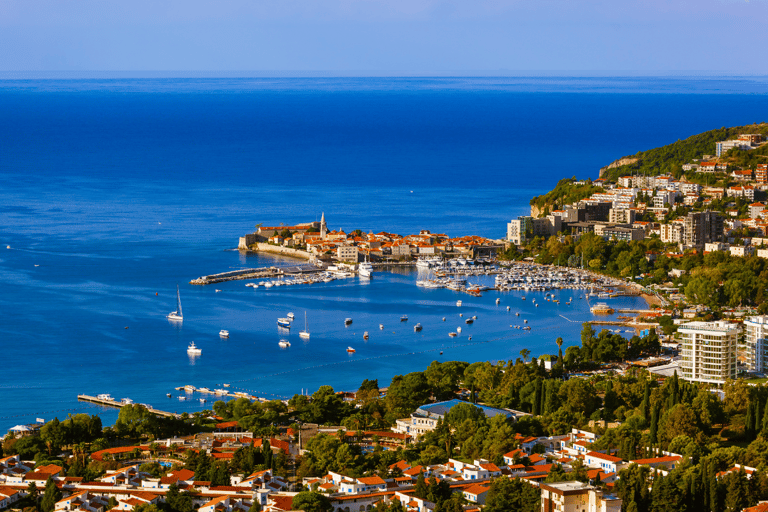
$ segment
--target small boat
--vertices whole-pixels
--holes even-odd
[[[351,318],[346,318],[345,321],[345,325],[347,325],[347,326],[353,323],[353,319]]]
[[[357,351],[353,348],[348,346],[346,350],[349,353],[354,353]]]
[[[471,318],[469,318],[465,320],[466,324],[471,324],[475,321]]]
[[[509,311],[511,310],[510,306],[507,306],[506,310]]]
[[[456,332],[459,333],[461,333],[462,328],[461,327],[457,327],[457,328]]]
[[[414,327],[414,332],[418,332],[422,330],[422,325],[419,323],[417,323]]]
[[[472,318],[472,320],[477,320],[477,315],[473,315]]]
[[[299,336],[304,339],[308,339],[310,338],[310,334],[308,330],[307,321],[307,315],[305,310],[305,329],[302,331],[300,331]]]
[[[184,401],[188,398],[185,396],[179,396],[178,399],[180,401]]]
[[[190,355],[201,355],[201,349],[197,347],[196,346],[194,342],[191,342],[189,346],[188,345],[187,353]]]
[[[287,348],[291,346],[290,342],[286,340],[280,340],[278,344],[281,348]]]
[[[539,304],[535,304],[535,307],[539,307]]]
[[[383,324],[379,324],[380,331],[381,330],[385,329],[384,328],[384,325]]]
[[[178,321],[183,321],[182,306],[181,308],[180,297],[179,287],[177,284],[177,307],[176,311],[170,313],[166,316],[169,320]]]
[[[522,300],[526,300],[526,297],[524,296],[520,298],[522,298]]]
[[[443,351],[440,351],[439,354],[442,355],[443,355]]]
[[[458,316],[463,317],[463,313],[459,313],[461,314]]]
[[[287,328],[289,329],[291,325],[290,323],[290,319],[286,318],[278,318],[277,323],[279,327]]]
[[[448,335],[451,337],[456,337],[457,335],[457,333],[455,332],[450,332]]]
[[[445,316],[444,318],[443,316],[442,321],[445,322],[446,320]]]
[[[403,315],[402,317],[401,315],[400,321],[403,322],[408,320],[408,316],[407,315]]]
[[[459,307],[463,306],[462,305],[462,301],[460,300],[459,300],[456,302],[456,306]]]
[[[526,323],[527,325],[528,321],[527,319],[526,319],[524,319],[524,323]]]
[[[531,327],[529,326],[525,326],[524,325],[523,330],[527,330],[530,331],[531,329]]]
[[[290,320],[294,320],[295,316],[294,313],[290,312],[286,315]]]
[[[207,400],[205,398],[201,398],[199,399],[200,403],[206,403]]]
[[[363,337],[365,340],[369,339],[369,335],[368,331],[365,331],[363,335]]]
[[[229,383],[228,383],[221,384],[225,387],[230,387],[230,384]]]
[[[516,312],[516,316],[520,317],[518,316],[520,316],[519,312]]]
[[[172,398],[172,394],[171,393],[167,393],[167,397],[170,398]]]
[[[227,330],[221,330],[219,334],[220,337],[224,338],[228,338],[229,336],[229,331]]]
[[[470,342],[472,340],[472,336],[469,336],[468,339]]]
[[[497,298],[496,300],[496,304],[499,305],[500,303],[500,298]]]
[[[215,292],[218,293],[222,291],[223,290],[218,289],[215,289]]]

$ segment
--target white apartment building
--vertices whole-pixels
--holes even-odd
[[[744,353],[748,369],[758,372],[765,372],[768,367],[768,315],[762,315],[749,317],[744,321],[745,337],[745,349]]]
[[[663,243],[679,243],[683,241],[684,237],[684,224],[677,222],[673,222],[668,224],[662,224],[660,227],[660,237]]]
[[[622,507],[622,500],[612,495],[605,494],[600,490],[588,484],[576,481],[569,481],[565,482],[541,483],[541,512],[620,512]]]
[[[609,211],[609,222],[615,224],[632,224],[635,219],[635,211],[631,209],[625,208],[611,208]]]
[[[678,329],[682,339],[681,377],[689,381],[722,384],[728,379],[736,378],[736,366],[739,328],[734,324],[723,321],[715,322],[692,322],[680,325]]]

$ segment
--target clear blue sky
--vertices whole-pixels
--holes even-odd
[[[0,71],[94,70],[99,71],[133,70],[290,71],[399,74],[464,73],[488,74],[539,71],[674,73],[705,71],[733,74],[768,74],[768,0],[271,0],[0,0]]]

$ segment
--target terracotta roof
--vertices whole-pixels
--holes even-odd
[[[486,492],[491,488],[480,484],[476,484],[462,491],[469,494],[478,495],[482,494]]]
[[[597,458],[611,462],[622,462],[624,459],[610,455],[592,451],[591,451],[586,454],[592,457]]]
[[[359,483],[366,485],[384,485],[385,481],[379,477],[377,476],[370,476],[372,477],[367,477],[359,478],[357,479]]]

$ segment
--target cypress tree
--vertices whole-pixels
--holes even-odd
[[[420,472],[417,478],[417,481],[415,487],[415,492],[414,492],[416,496],[422,499],[426,499],[428,492],[428,487],[424,477],[423,472]]]
[[[768,414],[763,413],[763,416],[761,426],[761,430],[762,434],[764,437],[768,437]],[[764,411],[768,410],[768,398],[763,409]]]
[[[534,382],[534,396],[532,406],[532,415],[536,416],[540,415],[541,411],[540,410],[542,389],[541,383],[541,379],[537,378]]]
[[[540,414],[544,414],[545,413],[545,409],[546,401],[548,395],[547,388],[548,381],[543,381],[542,386],[542,388],[540,400],[540,404],[539,408]]]
[[[55,484],[55,482],[49,477],[46,483],[43,497],[40,506],[41,512],[51,512],[55,509],[55,504],[62,498],[62,494]]]
[[[659,409],[658,405],[653,408],[651,417],[650,428],[650,438],[652,443],[655,444],[657,443],[657,436]]]
[[[754,430],[753,432],[755,422],[753,402],[750,400],[747,407],[745,422],[745,435],[750,442],[754,437]]]
[[[643,400],[642,403],[642,410],[643,416],[647,423],[649,419],[650,395],[650,382],[646,381],[645,383]]]
[[[676,405],[679,401],[679,383],[677,371],[675,370],[673,375],[672,386],[672,405]]]

